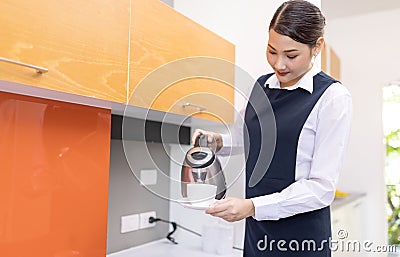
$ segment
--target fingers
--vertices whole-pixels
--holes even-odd
[[[213,206],[214,207],[211,207],[206,210],[206,214],[209,214],[215,217],[221,218],[228,221],[231,221],[231,215],[227,209],[223,209],[219,208],[219,209]]]
[[[194,146],[199,146],[199,138],[203,135],[207,135],[207,137],[208,147],[212,147],[216,148],[214,149],[217,153],[223,146],[222,137],[220,134],[209,131],[204,130],[200,129],[196,129],[193,133],[191,139],[191,144]]]
[[[229,222],[237,221],[237,214],[235,210],[232,208],[233,201],[232,203],[231,199],[227,198],[227,199],[220,200],[215,203],[209,208],[206,211],[206,213],[212,215],[212,216],[221,218]]]
[[[207,137],[207,142],[209,146],[215,141],[218,134],[213,132],[200,129],[196,129],[193,133],[192,135],[191,142],[194,146],[199,146],[199,140],[202,135],[206,135]]]
[[[191,139],[191,144],[194,146],[199,146],[199,139],[201,135],[206,134],[206,131],[205,130],[197,129],[193,132]]]
[[[227,201],[227,199],[222,199],[224,200],[219,200],[212,205],[206,211],[207,214],[211,214],[212,215],[223,212],[226,210],[227,210],[228,207],[226,203]]]
[[[237,221],[248,217],[254,215],[254,206],[251,200],[247,199],[229,198],[225,198],[227,199],[220,200],[215,203],[211,207],[206,210],[206,213],[216,217],[218,217],[230,222]]]

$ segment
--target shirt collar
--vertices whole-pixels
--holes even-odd
[[[268,78],[263,87],[267,87],[275,89],[280,89],[293,90],[298,88],[302,88],[306,90],[312,94],[313,90],[313,77],[321,71],[320,69],[315,66],[317,65],[313,65],[313,67],[295,84],[291,86],[283,88],[280,88],[280,83],[278,79],[277,78],[276,74],[274,74]]]

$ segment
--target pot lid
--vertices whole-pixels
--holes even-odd
[[[215,158],[215,154],[207,147],[194,147],[187,152],[185,158],[186,162],[190,167],[195,168],[204,168],[209,166],[213,163]]]

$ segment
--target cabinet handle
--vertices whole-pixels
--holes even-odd
[[[38,74],[40,74],[48,72],[48,70],[49,69],[38,66],[33,65],[20,62],[4,58],[0,57],[0,61],[13,64],[30,68],[35,69]]]
[[[189,103],[190,102],[186,102],[181,106],[186,107],[193,107],[197,108],[201,113],[201,111],[205,111],[207,108],[203,106],[195,104]]]

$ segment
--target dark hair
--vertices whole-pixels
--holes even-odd
[[[314,47],[318,38],[324,36],[325,18],[318,7],[307,1],[303,0],[291,0],[282,4],[276,11],[270,23],[269,30],[273,29],[273,30],[282,35],[285,35],[298,42],[309,45],[311,48]]]

